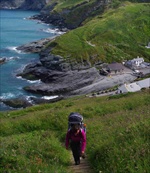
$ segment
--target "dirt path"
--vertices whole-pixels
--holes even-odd
[[[75,165],[74,160],[72,156],[72,153],[71,155],[71,164],[69,168],[70,169],[72,173],[92,173],[92,170],[90,166],[89,165],[89,161],[88,163],[87,157],[84,159],[81,158],[81,159],[80,163],[81,161],[80,165]]]

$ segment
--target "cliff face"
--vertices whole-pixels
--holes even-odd
[[[77,28],[77,27],[82,25],[82,22],[86,20],[89,16],[94,16],[98,13],[102,13],[103,12],[105,7],[112,1],[110,0],[92,0],[90,1],[86,0],[82,0],[79,2],[74,2],[70,5],[67,1],[63,0],[61,4],[58,0],[53,1],[51,0],[5,0],[1,0],[0,3],[0,9],[15,9],[34,10],[41,10],[41,11],[40,15],[34,17],[37,19],[39,19],[47,23],[51,23],[61,28],[65,27],[71,29]]]
[[[86,19],[93,17],[99,14],[103,13],[104,9],[108,7],[109,5],[111,6],[115,6],[116,2],[117,1],[107,0],[83,0],[71,2],[67,0],[62,0],[60,4],[60,1],[58,0],[9,0],[1,0],[0,3],[0,9],[14,9],[35,10],[41,10],[41,11],[40,15],[36,16],[33,18],[38,19],[43,21],[47,23],[51,23],[61,28],[65,27],[71,29],[77,28],[77,27],[81,26]],[[149,0],[136,0],[134,1],[141,2],[149,2]],[[128,0],[131,1],[133,0]]]
[[[96,0],[94,0],[90,1],[82,1],[81,3],[73,5],[74,6],[67,6],[63,8],[58,9],[58,2],[50,3],[41,10],[41,14],[39,16],[35,16],[39,19],[42,20],[47,23],[51,23],[60,27],[60,28],[64,28],[65,27],[71,29],[77,28],[78,27],[82,25],[82,24],[88,17],[93,16],[94,16],[99,13],[102,13],[107,5],[112,1],[110,0],[100,0],[102,1]]]
[[[1,0],[0,3],[0,9],[18,9],[33,10],[41,10],[46,4],[46,0],[35,0],[37,1],[33,0]]]

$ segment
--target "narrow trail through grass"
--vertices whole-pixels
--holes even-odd
[[[71,163],[69,167],[70,171],[73,173],[92,173],[93,172],[89,164],[89,162],[87,158],[87,155],[86,158],[84,159],[81,158],[80,163],[80,165],[75,165],[73,157],[71,151],[70,153]]]

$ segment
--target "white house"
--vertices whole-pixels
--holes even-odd
[[[135,57],[132,61],[131,59],[132,64],[137,65],[135,66],[140,66],[144,61],[145,60],[141,57],[142,58],[138,57],[136,59]]]
[[[141,67],[144,62],[144,58],[140,57],[142,58],[138,57],[136,58],[135,58],[131,60],[125,62],[125,65],[130,68],[135,69],[138,67]]]
[[[150,43],[149,41],[148,46],[144,46],[149,49],[150,47]]]
[[[150,78],[149,78],[136,82],[129,84],[124,84],[119,87],[118,88],[118,93],[124,93],[131,92],[135,92],[139,91],[143,88],[150,88]]]

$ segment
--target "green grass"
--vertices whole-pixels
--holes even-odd
[[[83,3],[87,3],[87,2],[89,3],[87,4],[94,2],[95,2],[95,0],[91,0],[88,2],[89,1],[87,0],[51,0],[48,4],[47,6],[49,6],[53,4],[53,3],[57,3],[54,8],[53,11],[59,12],[63,10],[64,9],[68,9],[75,8],[77,6],[82,4]]]
[[[69,172],[67,167],[70,163],[70,153],[66,151],[64,146],[65,136],[67,129],[67,118],[70,112],[80,112],[84,117],[84,121],[87,125],[87,148],[86,152],[90,163],[95,173],[101,171],[107,173],[113,172],[118,173],[122,173],[126,172],[133,173],[149,172],[150,168],[149,164],[150,160],[149,156],[150,152],[149,148],[150,138],[150,90],[143,90],[145,91],[134,93],[124,94],[116,96],[95,97],[91,98],[83,96],[63,100],[56,103],[40,105],[41,106],[35,106],[21,110],[4,112],[0,113],[1,120],[0,122],[1,134],[0,138],[1,142],[1,154],[0,158],[1,162],[0,167],[1,172],[35,172],[42,171],[40,172],[47,173],[52,172],[65,173]]]
[[[5,137],[1,138],[1,171],[10,171],[15,173],[17,172],[21,172],[25,173],[30,172],[36,172],[40,171],[45,172],[55,172],[57,167],[57,172],[60,173],[64,173],[66,172],[64,167],[68,165],[69,155],[67,158],[67,152],[56,137],[53,132],[52,130],[52,132],[48,130],[40,130],[38,131],[34,131],[29,133],[25,133],[17,135],[12,135],[8,137]]]
[[[83,25],[85,26],[80,27],[69,32],[59,37],[53,42],[48,44],[47,47],[52,45],[53,49],[51,53],[55,54],[60,55],[67,59],[73,59],[78,62],[88,61],[94,64],[99,61],[108,62],[112,62],[117,61],[117,62],[128,59],[132,59],[138,56],[144,57],[146,61],[149,61],[150,54],[150,50],[145,48],[149,41],[150,35],[150,4],[123,3],[125,4],[116,9],[110,9],[102,15],[98,15],[88,22]],[[93,44],[95,46],[91,46],[89,43]]]

